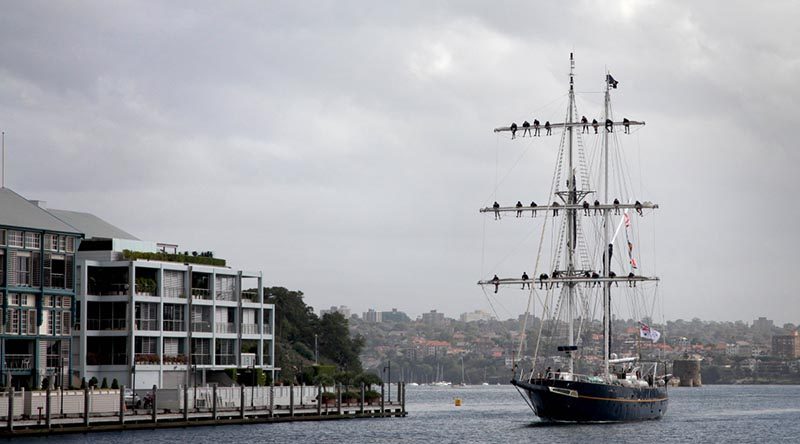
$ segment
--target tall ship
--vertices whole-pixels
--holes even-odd
[[[654,265],[643,258],[644,253],[655,255],[655,246],[639,248],[647,238],[639,233],[650,217],[659,206],[644,199],[626,174],[629,164],[621,142],[645,126],[645,121],[615,117],[611,105],[611,97],[619,82],[606,70],[602,92],[603,106],[590,117],[578,112],[575,87],[575,61],[570,53],[568,104],[563,121],[530,115],[524,122],[494,129],[498,136],[546,151],[548,140],[559,143],[551,188],[545,201],[535,202],[528,195],[511,205],[501,205],[496,201],[480,209],[487,218],[541,226],[537,240],[535,261],[514,277],[500,277],[492,270],[478,282],[489,296],[501,289],[525,290],[528,294],[528,306],[522,325],[512,384],[517,388],[534,414],[543,420],[562,422],[611,422],[659,419],[666,413],[668,405],[667,383],[669,376],[657,353],[660,333],[650,326],[658,292],[659,278],[653,275]],[[638,319],[638,326],[612,335],[613,312],[627,306],[629,319]]]

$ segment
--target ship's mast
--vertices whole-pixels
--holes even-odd
[[[566,242],[567,264],[566,276],[572,276],[574,273],[574,254],[575,246],[573,241],[575,230],[575,209],[566,210],[567,224],[567,237]],[[569,283],[567,287],[568,344],[570,348],[569,355],[569,372],[574,373],[574,361],[572,348],[574,345],[574,318],[573,314],[574,296],[574,283]],[[567,172],[568,204],[572,205],[576,204],[576,192],[575,176],[573,172],[573,128],[571,124],[568,128],[568,168]],[[570,52],[570,69],[569,104],[568,119],[567,123],[572,124],[573,120],[574,92],[574,61],[573,54]]]
[[[610,282],[604,282],[603,285],[603,324],[604,331],[603,335],[604,341],[604,376],[608,379],[609,373],[610,341],[610,324],[611,320],[610,299]],[[603,255],[603,273],[604,277],[609,277],[611,261],[609,246],[609,215],[610,209],[606,208],[603,213],[603,228],[604,232]],[[607,128],[603,136],[604,149],[603,153],[604,161],[604,204],[609,205],[609,133]],[[604,100],[604,127],[609,117],[610,91],[610,86],[608,74],[606,76],[606,88]]]

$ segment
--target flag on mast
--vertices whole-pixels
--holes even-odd
[[[651,340],[652,342],[656,342],[660,339],[661,333],[654,329],[653,329],[646,324],[640,322],[640,337]]]

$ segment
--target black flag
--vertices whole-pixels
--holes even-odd
[[[609,85],[613,88],[616,89],[618,85],[618,81],[617,81],[609,74],[607,74],[607,78],[606,80]]]

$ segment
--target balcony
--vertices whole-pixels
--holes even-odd
[[[196,300],[211,300],[211,293],[209,289],[205,288],[192,288],[191,290],[192,298]]]
[[[33,354],[7,354],[5,357],[5,370],[29,370],[33,368]]]
[[[242,334],[255,335],[259,334],[259,328],[258,324],[243,324],[241,325],[242,329]]]
[[[154,331],[158,331],[158,319],[136,319],[136,330]]]
[[[183,320],[163,320],[163,331],[180,332],[185,331],[184,322]]]
[[[54,369],[63,368],[68,366],[68,359],[60,355],[54,354],[47,354],[46,357],[46,367],[50,369]]]
[[[211,356],[206,354],[192,354],[192,364],[195,365],[211,365]]]
[[[50,276],[50,282],[49,287],[59,289],[66,289],[66,279],[65,274],[51,273]]]
[[[93,284],[90,282],[88,289],[88,295],[105,296],[124,295],[128,294],[129,285],[124,283],[108,284],[103,285],[101,284]]]
[[[241,297],[243,301],[257,303],[258,301],[258,292],[256,291],[250,291],[246,290],[241,292]]]
[[[159,365],[160,363],[158,354],[152,353],[136,353],[134,359],[135,363],[138,365]]]
[[[95,319],[86,319],[86,325],[87,330],[118,331],[127,331],[127,320],[124,318],[117,318]]]
[[[234,323],[222,322],[217,322],[216,325],[216,332],[219,333],[236,333],[236,326]]]
[[[174,365],[185,365],[187,360],[186,356],[181,354],[181,355],[163,355],[163,361],[165,365],[169,364]]]
[[[237,298],[235,292],[231,291],[217,291],[216,294],[216,300],[221,301],[233,301],[233,302],[237,301]]]
[[[196,322],[192,322],[192,331],[195,332],[209,332],[209,334],[212,330],[212,327],[211,322],[207,321],[194,321]]]
[[[164,288],[164,296],[167,298],[178,298],[185,299],[186,297],[185,292],[183,288]]]
[[[222,365],[226,366],[231,365],[236,365],[236,354],[216,354],[215,360],[216,365]]]

